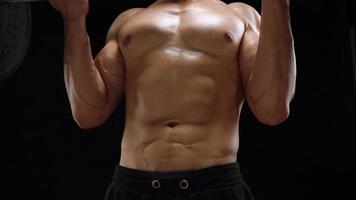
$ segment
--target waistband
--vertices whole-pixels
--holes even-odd
[[[237,162],[213,166],[196,170],[187,171],[165,172],[155,172],[143,171],[124,167],[117,164],[115,170],[112,183],[114,184],[114,187],[124,188],[147,193],[158,193],[161,195],[168,194],[180,194],[188,192],[200,191],[213,188],[224,187],[244,183],[240,170],[240,166],[238,162]]]

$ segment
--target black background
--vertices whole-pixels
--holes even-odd
[[[241,143],[239,158],[244,176],[258,200],[349,199],[356,199],[354,178],[356,133],[354,73],[352,62],[350,27],[356,24],[355,16],[356,10],[355,1],[337,0],[292,0],[291,9],[297,59],[298,71],[296,95],[291,107],[291,117],[283,124],[273,127],[264,126],[257,121],[246,106],[243,110],[240,131]],[[102,199],[113,172],[114,167],[120,155],[120,145],[124,121],[124,101],[107,122],[98,128],[90,130],[80,130],[72,118],[63,78],[63,23],[61,17],[46,2],[32,3],[33,19],[33,32],[29,52],[22,66],[12,77],[0,83],[0,141],[1,163],[0,179],[2,183],[0,199],[74,200],[78,199],[95,200]],[[129,8],[146,6],[154,1],[124,0],[91,1],[91,8],[88,18],[88,30],[92,43],[93,53],[96,54],[103,46],[108,28],[118,14]],[[260,1],[242,1],[251,5],[260,10]]]

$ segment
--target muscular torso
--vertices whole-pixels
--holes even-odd
[[[120,165],[131,168],[149,171],[172,171],[197,169],[236,161],[236,156],[238,149],[238,124],[240,112],[244,96],[242,90],[237,57],[242,36],[245,28],[243,23],[236,14],[224,3],[218,0],[202,0],[196,2],[192,1],[182,2],[164,1],[155,3],[136,14],[120,27],[118,34],[119,42],[125,63],[125,81],[124,85],[126,101],[126,121],[122,144]]]

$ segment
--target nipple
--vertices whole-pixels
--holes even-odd
[[[123,42],[125,47],[127,47],[129,44],[131,40],[131,36],[129,34],[124,40]]]
[[[230,35],[232,34],[226,33],[224,35],[225,40],[232,43],[233,41],[233,37]]]

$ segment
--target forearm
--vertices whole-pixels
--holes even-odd
[[[106,87],[100,74],[94,63],[91,50],[89,38],[85,26],[85,18],[75,21],[65,21],[65,36],[64,59],[64,69],[65,83],[68,95],[72,108],[80,111],[77,112],[85,112],[90,109],[98,111],[100,109],[105,105],[106,99]]]
[[[288,106],[293,97],[295,89],[296,70],[294,46],[290,22],[289,7],[287,0],[263,0],[262,7],[261,29],[259,43],[254,70],[248,84],[249,97],[254,104],[265,104],[271,109],[275,109],[279,106]]]

